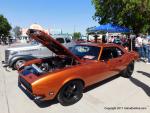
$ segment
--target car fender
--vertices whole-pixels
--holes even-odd
[[[63,86],[67,83],[71,81],[77,80],[82,81],[82,82],[85,87],[85,82],[82,78],[78,77],[71,77],[73,78],[69,78],[63,81],[62,86]]]
[[[76,76],[74,77],[73,77],[66,79],[62,82],[60,86],[62,87],[59,87],[57,91],[56,90],[56,95],[54,96],[56,96],[64,85],[71,81],[78,80],[80,80],[83,84],[84,88],[85,86],[85,81],[81,78]]]
[[[15,62],[19,59],[23,59],[28,61],[29,60],[35,59],[36,57],[29,55],[16,55],[11,58],[10,59],[8,62],[9,66],[12,67]]]
[[[53,96],[50,98],[55,98],[58,94],[64,85],[71,81],[78,80],[80,80],[83,84],[84,88],[85,86],[85,82],[82,78],[78,77],[73,77],[71,78],[66,79],[60,83],[62,84],[58,86],[57,85],[57,90],[53,91],[55,92]],[[47,100],[48,100],[48,99],[47,98]]]

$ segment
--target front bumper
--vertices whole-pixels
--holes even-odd
[[[33,93],[28,90],[27,90],[25,86],[19,82],[18,81],[18,86],[30,99],[36,101],[42,101],[40,102],[45,101],[43,99],[45,98],[42,96],[38,96],[33,94]]]
[[[26,87],[28,86],[21,82],[21,81],[20,77],[18,77],[18,86],[28,97],[32,100],[39,101],[43,102],[41,101],[44,101],[44,96],[38,95],[33,94],[32,89],[33,88]],[[20,76],[20,75],[19,74],[19,76]]]
[[[1,62],[3,67],[9,67],[9,64],[7,62],[3,61]]]

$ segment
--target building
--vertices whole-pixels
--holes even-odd
[[[27,32],[28,29],[37,29],[45,32],[49,34],[49,33],[48,29],[44,29],[43,27],[38,24],[32,24],[32,26],[31,24],[29,28],[23,28],[21,29],[22,35],[20,36],[27,36],[26,32]]]
[[[36,24],[29,25],[31,26],[28,28],[23,28],[21,29],[22,35],[20,36],[20,40],[18,40],[22,43],[27,43],[29,40],[29,38],[26,33],[27,33],[28,29],[35,29],[43,31],[49,34],[49,33],[48,29],[44,29],[43,27],[38,24],[34,23]]]

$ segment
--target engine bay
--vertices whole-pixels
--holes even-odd
[[[32,73],[38,75],[40,75],[48,72],[52,72],[57,69],[60,69],[74,65],[78,64],[77,63],[75,60],[69,57],[63,56],[52,56],[54,57],[46,58],[42,58],[42,62],[29,65],[30,66],[25,66],[22,73],[24,76],[29,74]]]

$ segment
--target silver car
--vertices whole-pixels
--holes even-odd
[[[46,47],[39,43],[35,41],[32,41],[30,45],[22,46],[12,47],[5,50],[5,61],[2,61],[4,67],[11,67],[13,69],[17,69],[17,65],[21,64],[19,63],[25,63],[23,62],[27,61],[37,58],[42,58],[51,56],[56,55],[53,52],[49,51]],[[53,38],[55,39],[62,44],[67,48],[70,48],[76,44],[70,37],[66,36],[64,36],[58,35]]]

